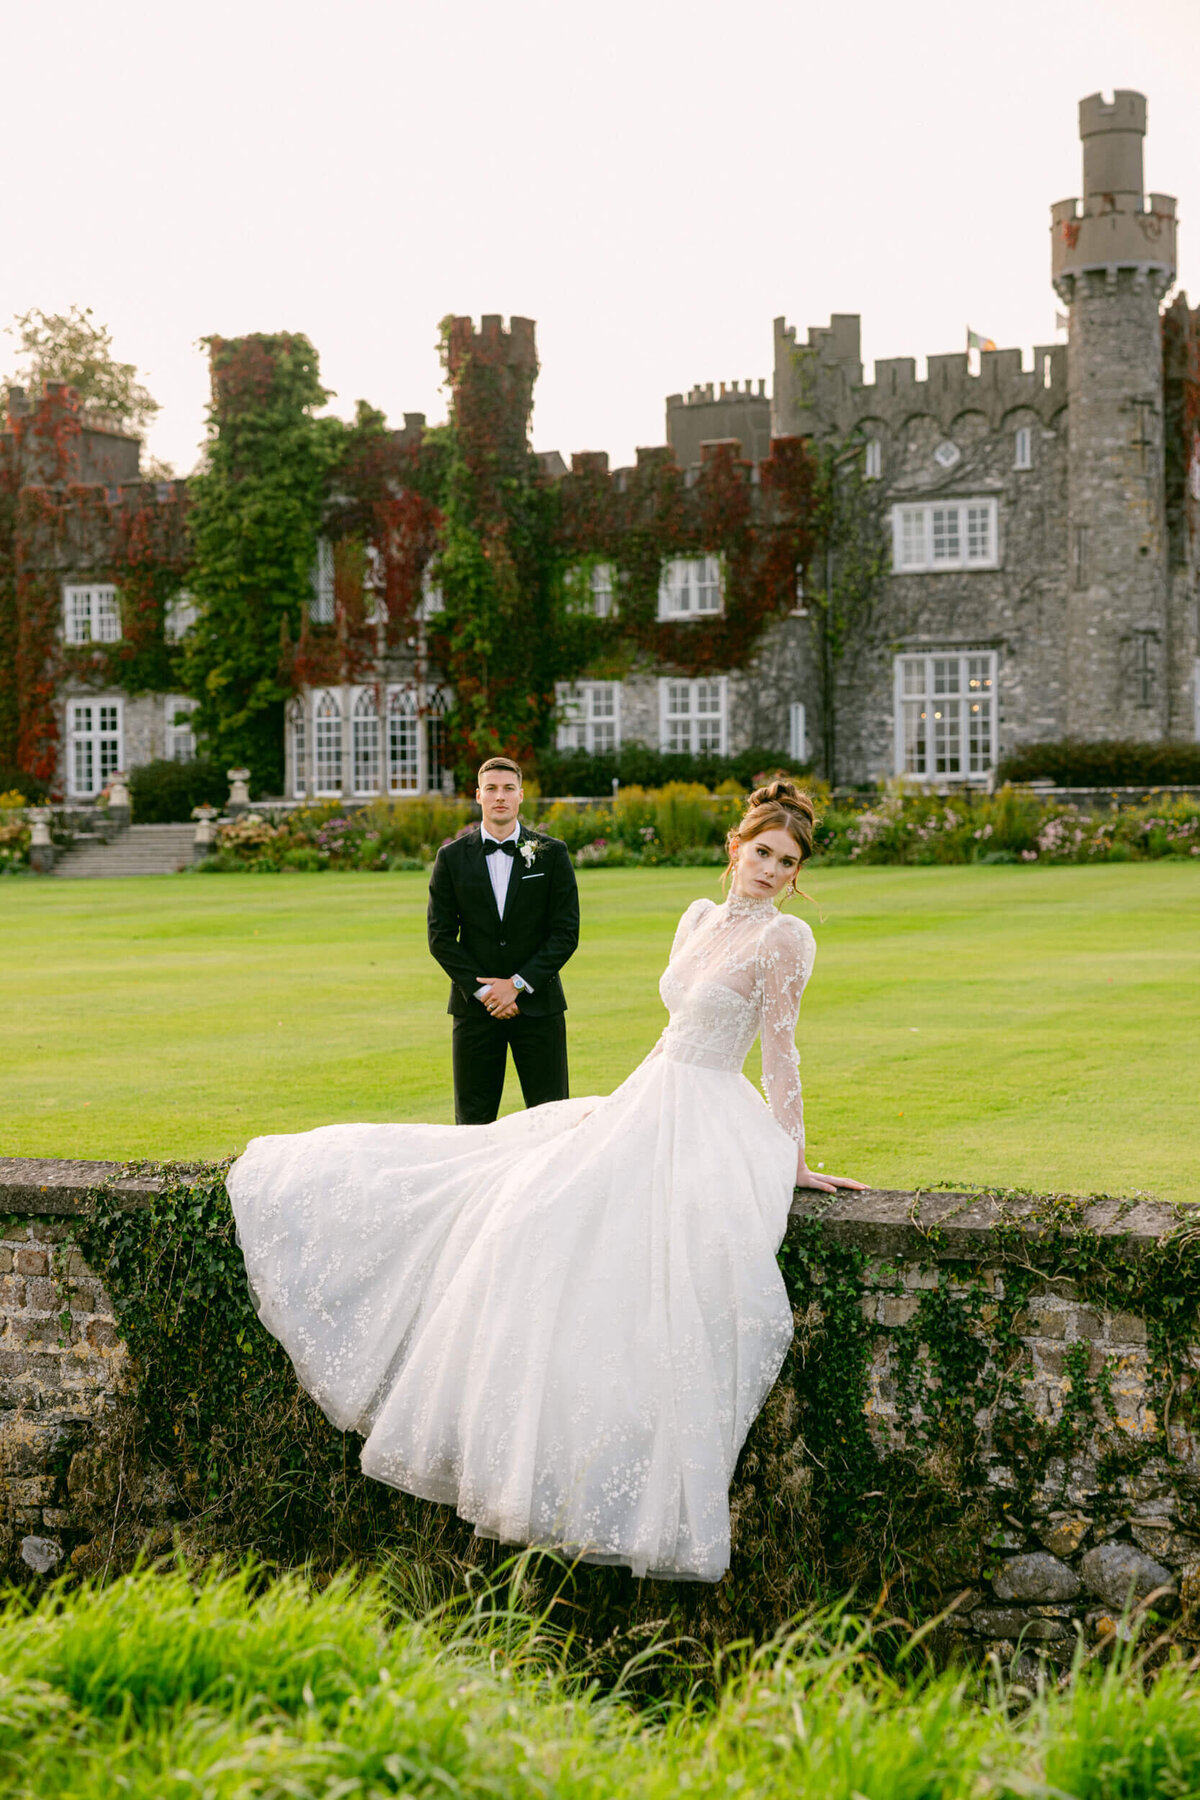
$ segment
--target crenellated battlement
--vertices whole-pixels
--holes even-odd
[[[506,330],[502,315],[482,315],[477,331],[470,316],[455,316],[448,322],[447,343],[451,375],[464,357],[474,352],[490,365],[501,365],[535,375],[538,368],[535,321],[513,314]]]
[[[700,406],[716,404],[729,399],[768,399],[765,377],[757,380],[747,379],[743,383],[736,380],[728,382],[697,384],[685,395],[675,394],[667,397],[667,408],[683,406]]]
[[[1143,187],[1143,145],[1147,115],[1146,97],[1131,90],[1117,90],[1110,102],[1097,93],[1079,102],[1079,126],[1083,155],[1083,202],[1072,196],[1051,206],[1052,281],[1061,301],[1071,305],[1079,277],[1100,273],[1112,288],[1124,271],[1160,299],[1174,280],[1176,264],[1176,202],[1173,196],[1152,193],[1147,201]]]
[[[1035,346],[1030,369],[1025,367],[1020,349],[983,351],[976,372],[966,351],[928,356],[926,377],[918,381],[916,357],[876,359],[873,380],[864,380],[858,353],[858,318],[844,315],[834,320],[842,331],[810,329],[807,343],[798,347],[796,329],[781,318],[775,321],[776,368],[774,430],[777,435],[847,435],[868,418],[898,429],[913,415],[931,415],[948,431],[955,417],[964,412],[982,413],[998,429],[1008,412],[1023,408],[1034,410],[1047,425],[1067,401],[1067,347],[1063,344]],[[853,318],[852,334],[844,325]]]
[[[727,382],[694,385],[687,395],[669,395],[666,402],[666,436],[679,466],[686,468],[698,465],[704,458],[703,445],[713,441],[731,441],[740,444],[742,455],[756,462],[769,454],[771,431],[771,402],[764,379]]]

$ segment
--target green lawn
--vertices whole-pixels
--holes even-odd
[[[812,1160],[883,1186],[975,1180],[1069,1190],[1149,1191],[1168,1199],[1200,1198],[1197,1105],[1200,1040],[1200,866],[1164,862],[1079,868],[832,869],[808,878],[820,955],[799,1028]],[[343,1120],[449,1119],[451,1110],[446,982],[425,952],[422,874],[170,878],[0,884],[5,1026],[0,1043],[4,1104],[0,1152],[19,1155],[214,1156],[240,1148],[249,1136]],[[567,971],[573,1091],[609,1091],[652,1045],[664,1019],[655,985],[679,911],[697,893],[717,893],[713,870],[589,871],[582,874],[583,944]]]

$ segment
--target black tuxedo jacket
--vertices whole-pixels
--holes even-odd
[[[576,950],[579,934],[579,909],[575,873],[567,847],[562,841],[527,829],[522,823],[519,844],[533,843],[536,852],[528,864],[518,848],[509,878],[503,918],[499,914],[478,829],[441,847],[429,878],[428,937],[430,952],[452,979],[448,1011],[458,1017],[469,1012],[480,973],[507,978],[518,972],[534,991],[518,995],[519,1013],[535,1018],[563,1013],[567,1005],[558,971]]]

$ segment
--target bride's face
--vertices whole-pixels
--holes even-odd
[[[797,843],[787,830],[777,827],[762,832],[740,845],[733,880],[733,891],[745,897],[770,898],[787,888],[799,869],[801,860]]]

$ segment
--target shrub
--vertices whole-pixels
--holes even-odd
[[[1003,782],[1022,782],[1043,779],[1065,787],[1200,786],[1200,743],[1180,742],[1143,743],[1119,740],[1088,742],[1065,740],[1022,746],[1000,762],[996,777]]]
[[[171,823],[189,821],[194,807],[205,803],[223,809],[228,797],[229,785],[226,773],[218,764],[204,760],[182,762],[158,759],[133,769],[128,782],[131,797],[132,817],[137,823]]]
[[[0,764],[0,793],[6,801],[11,794],[17,793],[22,796],[21,804],[39,804],[45,800],[49,792],[48,784],[18,768],[14,765]]]
[[[0,875],[26,869],[29,860],[30,828],[24,817],[24,797],[20,790],[14,788],[0,794]]]
[[[754,785],[758,776],[779,770],[805,777],[811,766],[791,759],[779,751],[755,746],[730,757],[666,752],[632,743],[613,754],[595,755],[583,750],[567,751],[545,750],[538,754],[537,773],[541,792],[550,795],[608,795],[615,777],[621,786],[658,788],[677,783],[699,784],[709,790],[733,780],[742,792]]]

